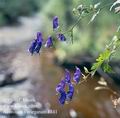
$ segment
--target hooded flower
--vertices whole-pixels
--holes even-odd
[[[29,50],[29,52],[33,55],[35,48],[37,44],[37,40],[35,39],[34,39],[31,44],[28,50]]]
[[[60,104],[64,104],[66,100],[67,101],[71,101],[73,97],[74,93],[74,87],[71,81],[71,77],[70,72],[68,69],[65,69],[65,76],[63,80],[61,80],[61,82],[57,85],[56,90],[57,94],[58,92],[60,96],[59,95],[59,100]],[[79,83],[81,75],[81,72],[79,68],[77,67],[76,66],[76,70],[74,74],[73,79],[76,83]],[[69,89],[66,91],[65,87],[68,86]]]
[[[41,32],[37,32],[37,40],[43,42],[42,32],[41,34]]]
[[[60,104],[64,105],[63,104],[65,103],[66,99],[66,94],[64,90],[60,95],[59,100]]]
[[[74,87],[71,83],[67,86],[69,86],[69,89],[66,95],[66,98],[68,101],[72,99],[74,92]]]
[[[66,40],[65,36],[61,33],[60,32],[57,36],[57,38],[61,41],[66,41]]]
[[[45,44],[45,47],[49,48],[49,47],[53,46],[53,43],[52,38],[53,37],[49,36]]]
[[[70,73],[68,69],[65,69],[65,79],[66,83],[71,83],[71,77]]]
[[[65,80],[61,80],[61,82],[57,85],[56,90],[56,92],[61,93],[64,91],[65,85]]]
[[[57,16],[54,16],[53,21],[53,28],[54,30],[58,28],[59,27],[59,23],[58,18]]]
[[[37,53],[39,53],[42,46],[43,38],[42,39],[42,34],[43,33],[39,32],[37,34],[37,43],[36,47],[34,51]]]
[[[39,53],[42,46],[42,42],[38,41],[36,46],[35,51],[37,53]]]
[[[77,67],[76,66],[76,70],[74,74],[73,79],[76,83],[79,83],[81,75],[81,72],[79,68]]]
[[[39,53],[40,50],[42,45],[43,40],[42,37],[42,33],[40,32],[37,33],[37,38],[33,40],[29,48],[29,52],[32,54],[36,53],[34,52]]]

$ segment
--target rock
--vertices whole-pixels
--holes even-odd
[[[42,109],[43,111],[44,109],[42,103],[36,101],[34,96],[32,92],[33,86],[31,81],[31,77],[33,79],[37,77],[38,79],[41,75],[39,71],[39,58],[34,57],[30,56],[27,52],[27,47],[34,34],[38,31],[40,25],[42,25],[39,21],[40,16],[36,16],[33,18],[23,18],[21,19],[22,25],[18,27],[7,27],[7,26],[0,29],[0,78],[0,118],[38,118],[37,115],[32,113],[34,110],[38,111]],[[28,34],[23,35],[25,31]],[[24,20],[25,22],[22,21]]]
[[[13,75],[13,73],[11,73],[4,75],[2,74],[0,78],[0,87],[13,83],[12,77]]]
[[[16,81],[13,79],[13,75],[15,74],[12,73],[8,73],[5,75],[1,75],[0,80],[0,87],[3,87],[7,85],[12,85],[19,84],[25,81],[26,79],[27,81],[27,78],[23,78]]]
[[[5,75],[4,74],[0,74],[0,84],[4,81],[5,77]]]
[[[42,19],[40,23],[40,19],[43,18],[38,14],[35,15],[31,17],[21,17],[20,19],[21,25],[19,26],[5,26],[1,28],[0,29],[0,47],[1,45],[5,45],[9,46],[19,44],[20,42],[29,41],[30,41],[33,36],[34,36],[34,32],[37,32],[42,25]],[[24,35],[23,35],[24,33],[26,34]],[[28,32],[26,33],[24,32]]]
[[[42,105],[43,106],[41,103],[37,102],[33,95],[30,94],[29,91],[32,87],[31,82],[29,81],[27,81],[22,84],[18,84],[18,85],[2,87],[0,90],[0,118],[3,116],[6,118],[17,118],[21,117],[25,118],[29,117],[27,118],[37,118],[36,114],[34,114],[31,112],[35,109],[37,110],[35,111],[42,109]]]

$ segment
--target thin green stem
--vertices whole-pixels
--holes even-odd
[[[75,21],[75,25],[74,23],[73,26],[69,29],[67,31],[63,32],[63,34],[67,34],[65,33],[72,31],[77,24],[78,24],[80,20],[84,18],[89,16],[91,14],[95,12],[96,11],[93,11],[89,13],[85,16],[81,16],[80,14],[76,22]],[[113,3],[114,2],[107,4],[100,8],[99,9],[100,11],[108,6],[112,5]]]

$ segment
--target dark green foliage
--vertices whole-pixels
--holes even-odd
[[[96,60],[96,61],[91,68],[92,71],[96,71],[97,69],[101,67],[102,64],[104,64],[104,62],[110,58],[111,52],[111,51],[107,49],[102,53],[100,54]],[[108,68],[109,68],[107,64],[105,64],[104,68],[106,72]]]
[[[17,21],[19,16],[23,16],[30,15],[37,10],[38,10],[39,7],[38,0],[0,0],[0,25],[15,23]]]
[[[103,67],[102,67],[104,71],[104,72],[111,73],[113,72],[112,67],[107,63],[103,64]]]

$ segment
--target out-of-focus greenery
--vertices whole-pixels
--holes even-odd
[[[17,21],[19,16],[23,16],[30,15],[33,13],[37,10],[38,10],[39,6],[40,8],[44,2],[45,1],[37,0],[0,0],[0,25],[2,25],[14,23]]]
[[[59,18],[60,24],[65,26],[64,27],[64,28],[69,25],[72,24],[73,18],[71,13],[72,7],[72,3],[74,3],[70,0],[49,0],[49,1],[44,7],[41,13],[44,17],[44,25],[45,23],[44,27],[45,26],[43,30],[44,30],[46,35],[49,34],[50,34],[50,31],[51,33],[53,29],[52,28],[52,20],[53,16],[57,15]]]
[[[111,39],[118,26],[120,25],[119,18],[120,20],[120,15],[109,11],[110,6],[102,10],[99,15],[96,17],[95,21],[90,24],[88,24],[88,23],[92,16],[90,16],[81,20],[79,24],[74,30],[74,43],[72,44],[68,36],[67,39],[67,44],[65,43],[59,43],[55,46],[57,47],[56,53],[58,57],[61,61],[67,58],[73,57],[73,56],[82,54],[83,53],[87,53],[85,52],[92,54],[93,56],[97,56],[99,52],[103,50],[105,46]],[[87,5],[94,4],[101,2],[101,7],[105,5],[106,4],[113,2],[112,0],[72,0],[73,1],[67,0],[50,0],[46,5],[42,11],[45,17],[44,18],[45,26],[43,30],[44,32],[45,30],[45,34],[48,35],[52,32],[52,17],[56,15],[59,17],[61,25],[64,24],[65,27],[62,29],[67,29],[74,23],[77,18],[77,17],[72,14],[72,9],[77,6],[81,4]]]

